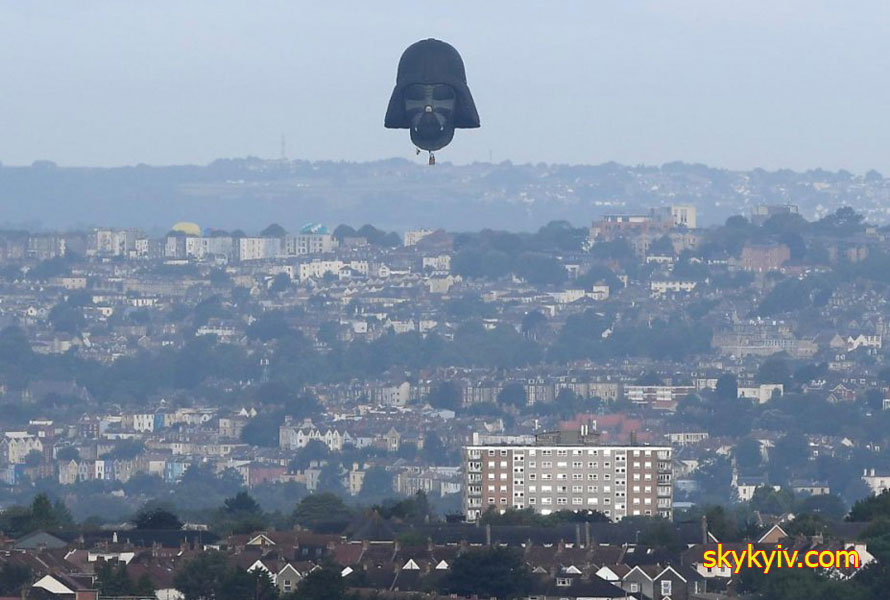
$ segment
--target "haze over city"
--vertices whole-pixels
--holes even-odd
[[[881,600],[890,589],[890,238],[889,5],[883,3],[669,1],[433,2],[14,2],[0,0],[0,402],[0,600]]]
[[[256,156],[277,159],[283,132],[289,157],[359,161],[411,155],[413,148],[402,135],[379,128],[398,56],[407,44],[426,37],[442,38],[461,48],[484,128],[458,139],[440,158],[460,164],[475,161],[654,164],[680,160],[724,168],[890,170],[890,122],[885,117],[890,98],[886,33],[890,27],[890,7],[879,1],[856,2],[855,9],[833,2],[794,0],[783,2],[650,1],[529,3],[460,1],[405,4],[393,10],[376,3],[208,2],[169,3],[163,7],[137,2],[0,2],[0,77],[6,84],[0,99],[0,162],[20,166],[42,158],[70,166],[205,164],[217,158]]]

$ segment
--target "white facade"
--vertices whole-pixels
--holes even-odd
[[[403,243],[405,247],[417,245],[416,244],[425,237],[433,233],[433,230],[427,229],[421,229],[415,230],[406,231],[404,236]]]

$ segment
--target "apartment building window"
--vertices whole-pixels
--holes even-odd
[[[557,497],[557,505],[567,505],[567,498],[563,497],[559,497],[558,499]]]
[[[609,473],[605,473],[603,478],[605,479],[603,480],[609,480],[611,479],[611,475]]]
[[[567,461],[558,461],[557,464],[557,468],[567,468]]]
[[[598,491],[598,486],[591,485],[587,487],[588,494],[589,493],[597,493]]]
[[[569,578],[557,578],[556,583],[557,587],[567,587],[571,586],[571,579]]]
[[[583,478],[583,473],[573,473],[572,476],[572,480],[576,480],[575,481],[584,479]]]
[[[507,473],[501,473],[500,472],[499,477],[501,480],[506,480],[507,478]]]
[[[493,497],[488,497],[487,501],[489,505],[490,504],[495,504],[495,498]]]
[[[528,451],[528,455],[531,456],[535,456],[536,454],[536,450],[534,449],[529,449]]]
[[[593,456],[598,456],[599,453],[598,450],[592,449],[588,449],[588,455]]]
[[[594,473],[589,473],[588,476],[588,480],[597,481],[598,479],[598,474]]]
[[[529,468],[536,468],[536,461],[530,461],[528,464]]]
[[[552,478],[552,474],[550,473],[542,473],[542,480],[551,480]]]
[[[489,472],[487,475],[489,480],[491,480],[495,479],[494,474],[495,473]]]
[[[575,493],[582,493],[583,491],[583,486],[581,485],[573,485],[572,488],[572,492]]]
[[[568,488],[564,485],[561,485],[556,487],[556,491],[559,492],[563,493],[567,492]]]
[[[588,497],[587,502],[588,504],[593,505],[597,505],[598,503],[598,498],[594,497]]]
[[[651,469],[652,467],[652,462],[650,461],[646,461],[645,464],[645,468],[647,469]]]
[[[488,461],[488,468],[495,468],[495,461]]]
[[[506,497],[502,497],[500,500],[500,503],[503,504],[507,504],[507,499]]]
[[[640,492],[640,486],[636,485],[632,487],[633,492],[638,493]]]
[[[598,463],[596,462],[588,462],[588,468],[598,468]]]
[[[633,456],[635,457],[639,457],[640,455],[640,450],[634,450],[633,452]]]
[[[557,452],[557,456],[562,457],[568,456],[567,455],[567,450],[563,449],[558,449]]]
[[[644,476],[644,480],[648,480],[647,481],[652,479],[652,474],[650,473],[645,473]]]
[[[537,490],[537,486],[531,485],[528,487],[528,491],[531,493],[535,493]]]
[[[495,486],[493,485],[488,485],[488,492],[489,492],[493,493],[495,490]]]
[[[611,498],[606,497],[603,501],[605,505],[606,504],[611,504]]]
[[[541,504],[547,505],[551,505],[552,503],[552,498],[548,497],[545,497],[541,499]]]
[[[548,485],[542,485],[541,487],[541,491],[544,492],[551,492],[552,490],[552,486]]]
[[[536,504],[536,499],[535,497],[532,497],[528,498],[528,504],[532,505],[535,504]]]
[[[634,473],[633,476],[633,480],[636,481],[640,481],[641,477],[640,478],[640,473]]]
[[[500,461],[500,468],[507,468],[507,461]]]
[[[583,500],[581,497],[573,497],[572,500],[572,504],[575,505],[581,505]]]
[[[552,454],[552,450],[542,450],[542,455],[545,456],[551,456]]]
[[[611,466],[611,462],[607,461],[603,463],[603,465],[605,469],[609,469]]]
[[[488,456],[495,456],[495,451],[493,449],[489,449],[488,452]]]
[[[536,480],[536,473],[529,473],[528,478],[531,480]]]
[[[633,464],[633,465],[635,469],[639,469],[641,463],[637,461],[636,460]]]
[[[664,596],[672,594],[672,580],[662,580],[660,583],[661,595]]]
[[[652,452],[651,450],[645,450],[644,452],[644,456],[648,457],[651,456]]]
[[[500,491],[502,492],[506,492],[507,490],[507,486],[505,485],[501,485],[500,487]]]
[[[546,469],[551,468],[552,468],[552,461],[542,461],[542,468]]]
[[[507,450],[500,450],[500,456],[507,456],[508,453]]]
[[[583,468],[583,462],[581,461],[573,461],[572,466],[572,468],[574,468],[578,469]]]
[[[567,478],[567,474],[565,473],[558,473],[556,479],[559,480],[566,480]]]
[[[572,451],[572,455],[574,456],[578,456],[582,454],[582,450],[580,449],[573,449]]]

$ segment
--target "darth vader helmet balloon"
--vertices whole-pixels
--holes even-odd
[[[385,127],[409,129],[412,141],[417,147],[431,152],[442,148],[451,142],[456,128],[479,128],[480,122],[473,99],[467,84],[463,61],[455,48],[441,40],[428,39],[414,43],[405,50],[399,62],[396,85],[391,97],[385,119]]]

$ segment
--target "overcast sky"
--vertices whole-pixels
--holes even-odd
[[[407,132],[386,130],[381,126],[401,50],[418,39],[436,37],[452,43],[462,54],[483,127],[458,133],[439,159],[462,163],[489,159],[528,162],[659,164],[677,159],[731,168],[843,168],[860,173],[872,167],[890,175],[890,3],[879,0],[851,3],[810,0],[681,1],[477,2],[269,2],[260,0],[55,2],[0,0],[0,162],[20,165],[44,158],[65,165],[94,165],[206,163],[218,157],[278,157],[282,132],[291,158],[364,160],[414,155]]]

